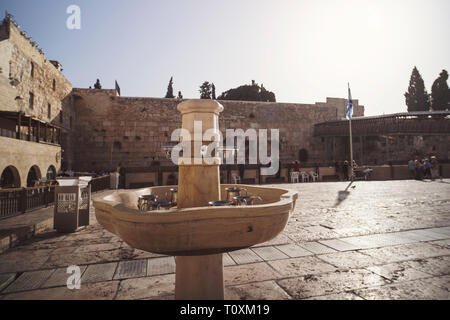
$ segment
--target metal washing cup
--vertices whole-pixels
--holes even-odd
[[[234,203],[230,201],[222,200],[218,200],[220,201],[211,201],[207,204],[210,206],[229,206],[234,205]]]
[[[178,197],[178,189],[176,188],[171,188],[170,190],[171,194],[171,199],[170,201],[174,207],[175,206],[177,205]]]
[[[262,201],[262,198],[258,196],[234,196],[233,199],[236,205],[253,205],[253,202],[256,200]]]
[[[149,194],[145,195],[143,195],[139,196],[137,206],[140,211],[147,211],[151,210],[151,203],[155,201],[158,197],[157,195]]]
[[[168,210],[174,205],[170,202],[166,201],[154,201],[150,203],[150,207],[152,211],[155,210],[161,210],[163,209]]]
[[[247,196],[247,189],[238,187],[231,187],[225,189],[227,192],[227,201],[233,202],[233,198],[237,196],[241,196],[241,191],[245,191],[245,192]]]

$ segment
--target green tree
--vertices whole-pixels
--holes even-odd
[[[430,98],[425,88],[424,82],[417,68],[415,66],[411,75],[408,90],[404,95],[405,95],[406,104],[409,112],[422,111],[430,111]]]
[[[214,101],[216,99],[215,86],[213,82],[211,85],[211,97]]]
[[[432,86],[432,91],[431,95],[432,99],[432,108],[434,111],[441,110],[450,110],[450,91],[447,82],[449,76],[447,70],[442,70],[439,76],[434,82]]]
[[[205,81],[200,87],[200,91],[199,89],[200,94],[200,98],[203,99],[211,99],[212,95],[212,85],[207,81]]]
[[[178,91],[178,94],[177,99],[183,99],[183,95],[182,95],[181,91]]]
[[[250,101],[257,101],[272,102],[276,102],[276,98],[274,93],[269,91],[265,89],[263,85],[259,86],[253,79],[251,85],[243,85],[236,88],[231,89],[222,93],[218,98],[220,100],[229,100]]]
[[[167,92],[165,96],[165,98],[175,98],[175,96],[173,94],[173,77],[171,77],[168,85]]]

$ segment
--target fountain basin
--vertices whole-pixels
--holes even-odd
[[[263,200],[256,205],[248,206],[235,206],[209,207],[207,202],[204,207],[200,207],[144,212],[137,210],[137,202],[140,195],[147,194],[156,194],[161,201],[169,201],[171,186],[164,186],[125,191],[118,191],[99,199],[93,201],[97,220],[104,228],[120,237],[133,248],[155,253],[178,256],[194,256],[216,254],[246,248],[272,239],[283,230],[294,207],[298,194],[288,190],[270,187],[250,186],[238,185],[247,189],[249,195],[259,195]],[[221,198],[226,199],[226,188],[236,185],[221,185]]]

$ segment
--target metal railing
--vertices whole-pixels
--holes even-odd
[[[54,191],[55,185],[49,186],[42,186],[23,188],[0,189],[0,219],[6,218],[22,214],[26,212],[53,205],[54,201]],[[110,178],[109,175],[93,178],[89,183],[91,186],[91,192],[96,192],[111,188],[110,187]]]
[[[44,207],[46,207],[54,202],[54,186],[37,186],[39,187],[22,188],[4,189],[0,190],[0,219],[17,215]]]
[[[89,183],[91,186],[91,192],[96,192],[111,188],[110,187],[110,177],[109,175],[105,175],[105,176],[98,177],[92,178],[92,179]]]

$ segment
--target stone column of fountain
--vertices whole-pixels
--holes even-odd
[[[200,149],[203,144],[211,142],[194,136],[194,121],[201,121],[203,134],[206,130],[211,129],[218,133],[219,129],[218,120],[219,113],[223,111],[223,106],[215,100],[186,100],[177,106],[182,115],[182,128],[190,131],[191,159],[181,158],[179,162],[178,203],[178,209],[200,207],[207,205],[209,201],[221,200],[220,183],[219,159],[215,159],[214,164],[208,164],[203,160],[196,164],[193,158],[202,156]],[[215,299],[224,299],[223,278],[223,269],[222,254],[216,254],[196,256],[176,256],[176,271],[175,294],[176,299],[188,299],[200,300]]]

